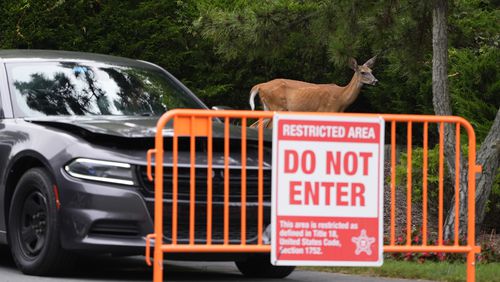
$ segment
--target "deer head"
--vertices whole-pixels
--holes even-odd
[[[375,62],[377,56],[374,56],[363,64],[364,65],[359,66],[354,58],[350,58],[349,60],[349,64],[350,68],[354,70],[356,74],[354,75],[358,75],[360,83],[364,84],[373,85],[374,85],[379,81],[373,76],[371,67],[372,68]]]

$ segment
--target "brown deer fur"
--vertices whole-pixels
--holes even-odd
[[[375,85],[378,81],[373,75],[371,69],[377,56],[375,56],[359,67],[356,60],[351,58],[349,65],[355,72],[349,84],[343,87],[335,84],[316,84],[293,80],[285,79],[276,79],[256,85],[252,88],[250,98],[250,103],[252,110],[255,108],[254,103],[255,96],[258,94],[265,110],[280,111],[322,112],[342,112],[355,101],[360,91],[363,84]]]

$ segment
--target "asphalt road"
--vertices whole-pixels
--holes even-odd
[[[76,271],[67,276],[54,278],[26,276],[19,272],[16,268],[10,256],[8,249],[0,246],[0,282],[36,282],[61,281],[75,282],[90,281],[94,282],[107,281],[126,281],[141,282],[152,281],[152,271],[144,262],[143,257],[129,257],[125,258],[109,257],[95,257],[82,259]],[[278,281],[289,282],[325,282],[329,281],[342,282],[380,282],[384,281],[395,282],[412,282],[412,280],[373,278],[339,274],[297,270],[285,279],[280,280],[266,279],[249,279],[242,276],[232,262],[187,262],[169,261],[165,266],[165,281],[190,281],[194,282],[203,281],[219,281],[274,282]]]

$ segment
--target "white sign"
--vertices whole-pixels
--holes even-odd
[[[381,117],[313,116],[286,114],[276,114],[273,119],[273,162],[272,195],[272,241],[271,262],[276,265],[320,265],[343,266],[380,266],[383,262],[383,207],[384,121]]]

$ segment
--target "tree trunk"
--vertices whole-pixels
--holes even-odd
[[[483,142],[477,154],[477,163],[482,166],[482,173],[477,176],[476,185],[476,231],[479,232],[485,216],[485,211],[486,203],[490,195],[494,179],[495,179],[497,171],[500,166],[500,108],[499,108],[492,126],[487,136]]]
[[[452,111],[448,89],[448,81],[447,77],[448,65],[447,20],[448,4],[447,0],[433,0],[433,28],[432,32],[433,54],[433,71],[432,76],[433,98],[433,104],[434,110],[437,115],[452,115]],[[477,175],[476,184],[476,230],[479,231],[484,219],[486,203],[490,195],[493,182],[500,165],[500,107],[487,137],[483,142],[477,154],[477,158],[476,162],[481,165],[483,169],[482,174]],[[466,234],[467,226],[467,217],[468,167],[468,160],[460,155],[459,212],[459,235],[462,236]],[[448,168],[453,185],[455,188],[455,129],[453,125],[446,125],[444,133],[445,157]],[[453,197],[444,225],[444,238],[449,239],[453,238],[455,222],[455,197]]]
[[[432,78],[433,104],[435,113],[438,115],[452,115],[451,105],[449,96],[447,75],[448,73],[448,51],[447,28],[447,13],[448,7],[447,0],[433,0],[433,11],[432,15],[433,21],[432,35],[433,55]],[[445,137],[445,143],[453,144],[453,142],[446,142],[447,141],[454,141],[454,134],[449,130],[445,130],[446,133]]]
[[[433,5],[433,26],[432,35],[433,55],[432,78],[433,104],[435,114],[440,115],[452,115],[452,112],[448,88],[448,79],[447,75],[448,69],[448,53],[447,30],[447,0],[434,0]],[[454,157],[455,153],[455,130],[452,125],[446,124],[445,126],[444,139],[446,160],[452,176],[454,176],[454,167],[455,161]]]
[[[500,166],[500,109],[499,107],[496,117],[488,134],[477,153],[476,163],[482,166],[482,172],[476,176],[476,194],[475,201],[476,211],[475,226],[476,234],[479,234],[485,215],[485,210],[487,201],[491,193],[492,186],[498,170]],[[468,186],[467,182],[468,178],[467,163],[468,159],[463,159],[461,167],[460,186],[459,231],[460,236],[466,235],[467,219],[467,190]],[[454,227],[455,209],[453,205],[449,210],[445,225],[445,239],[451,239],[454,233]]]
[[[432,80],[433,102],[434,110],[437,115],[452,115],[451,105],[448,87],[448,53],[447,24],[448,4],[447,0],[433,0],[433,11],[432,16],[433,20],[432,37],[433,53]],[[451,124],[445,124],[444,137],[444,148],[445,158],[452,182],[454,188],[455,176],[455,127]],[[444,225],[444,237],[448,239],[452,237],[454,230],[455,206],[452,202],[452,204]],[[462,197],[460,197],[461,208],[465,206]],[[464,179],[462,174],[460,179]],[[463,228],[463,223],[459,225]],[[462,168],[459,171],[464,172]]]

